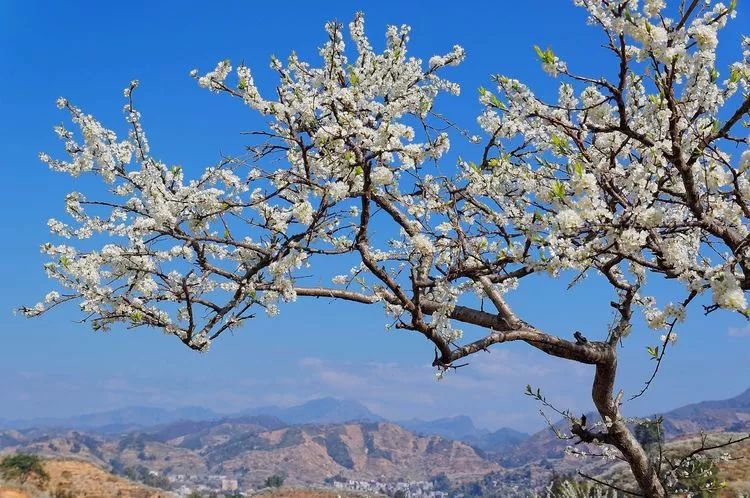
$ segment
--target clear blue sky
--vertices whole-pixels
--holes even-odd
[[[226,412],[267,403],[288,404],[323,395],[355,398],[386,416],[431,418],[464,413],[490,428],[506,425],[530,431],[543,426],[535,404],[521,394],[527,382],[540,387],[565,408],[588,409],[591,370],[545,357],[520,344],[499,348],[439,383],[433,380],[431,347],[417,336],[386,332],[380,308],[307,301],[284,307],[278,319],[260,318],[216,343],[207,355],[190,352],[175,339],[147,329],[96,334],[73,321],[78,317],[73,306],[32,321],[12,314],[13,307],[38,301],[51,287],[42,270],[44,260],[37,247],[48,239],[46,219],[64,215],[64,193],[77,188],[70,178],[50,172],[36,157],[41,150],[57,155],[63,151],[51,128],[67,117],[53,105],[63,95],[117,130],[124,131],[122,89],[134,78],[141,80],[138,101],[155,155],[195,175],[223,152],[238,152],[245,142],[239,131],[258,128],[258,117],[238,102],[202,90],[187,76],[190,68],[211,69],[219,59],[244,60],[252,69],[262,91],[275,83],[267,64],[271,53],[283,57],[293,50],[310,60],[324,39],[323,23],[333,18],[347,23],[358,9],[367,13],[367,31],[377,48],[387,24],[409,24],[413,27],[410,52],[425,59],[458,43],[467,48],[467,61],[450,74],[464,89],[461,97],[443,101],[442,113],[476,131],[477,86],[491,86],[490,74],[503,73],[531,83],[543,94],[555,95],[555,82],[542,74],[531,46],[550,46],[578,72],[612,73],[611,61],[604,59],[597,30],[586,25],[584,13],[569,1],[507,2],[264,2],[148,2],[135,0],[117,5],[105,2],[0,2],[0,148],[2,255],[0,259],[0,418],[65,415],[132,405],[178,406],[196,404]],[[629,414],[643,414],[709,398],[726,398],[750,387],[750,334],[740,318],[717,313],[709,320],[694,312],[681,330],[681,339],[648,397],[627,408]],[[607,290],[592,279],[571,295],[559,298],[565,287],[539,279],[511,298],[522,314],[535,324],[568,336],[577,328],[596,338],[609,319]],[[621,382],[632,393],[649,374],[644,345],[656,343],[657,335],[640,327],[623,350]],[[720,39],[723,65],[739,54],[739,35],[750,26],[750,7],[740,2],[740,13]]]

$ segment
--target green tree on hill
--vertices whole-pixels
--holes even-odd
[[[49,480],[49,476],[45,470],[41,458],[35,455],[21,453],[12,455],[4,457],[0,463],[0,474],[4,479],[18,481],[23,484],[29,481],[36,481],[41,484]]]
[[[276,474],[267,478],[265,482],[265,487],[274,488],[278,488],[282,486],[286,477],[284,476]]]

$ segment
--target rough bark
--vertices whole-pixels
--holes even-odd
[[[613,396],[614,383],[617,369],[617,359],[614,351],[609,361],[597,364],[592,391],[592,398],[599,413],[603,420],[610,422],[607,429],[607,441],[619,450],[629,465],[632,473],[643,495],[649,498],[663,498],[667,496],[665,489],[660,480],[656,469],[643,448],[622,419],[619,408],[620,398]]]

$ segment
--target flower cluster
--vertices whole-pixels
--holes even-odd
[[[72,192],[65,202],[73,223],[50,219],[50,232],[65,239],[109,239],[97,250],[75,244],[45,244],[43,250],[52,260],[45,267],[49,276],[57,280],[64,291],[50,293],[44,302],[22,310],[33,317],[64,302],[76,300],[96,331],[106,329],[115,323],[162,328],[195,349],[204,350],[221,332],[240,325],[260,306],[270,315],[278,314],[278,301],[293,301],[297,298],[296,281],[313,255],[336,255],[353,251],[364,213],[351,201],[365,196],[394,198],[404,212],[425,212],[425,206],[399,191],[402,176],[426,162],[440,158],[450,146],[447,134],[440,131],[417,140],[413,117],[425,123],[439,92],[459,93],[459,87],[438,75],[445,67],[460,64],[465,52],[457,45],[447,54],[432,57],[427,65],[408,55],[409,28],[390,26],[386,33],[386,50],[374,52],[364,32],[364,17],[358,13],[348,27],[355,53],[346,50],[342,25],[327,23],[328,42],[320,49],[321,63],[316,67],[292,54],[285,63],[272,57],[271,68],[281,76],[274,100],[262,97],[248,68],[223,60],[209,73],[190,72],[200,86],[213,92],[230,94],[270,118],[270,130],[261,134],[269,140],[254,149],[256,162],[281,152],[289,165],[279,170],[245,169],[246,160],[227,158],[190,181],[181,165],[168,165],[151,156],[141,116],[132,103],[137,80],[125,90],[125,116],[130,130],[124,139],[66,100],[58,99],[58,107],[67,109],[80,130],[80,139],[63,127],[55,128],[71,158],[65,162],[42,153],[41,158],[54,170],[77,176],[88,173],[100,176],[108,192],[98,197]],[[369,259],[388,266],[404,257],[422,258],[428,266],[437,242],[430,234],[412,233],[393,241],[394,252],[366,248]],[[449,288],[439,294],[436,287],[430,295],[444,304],[432,327],[450,336],[447,314],[456,301]],[[368,270],[365,264],[351,273],[359,281]],[[348,276],[333,278],[336,285],[351,283]]]
[[[260,307],[272,316],[299,295],[328,295],[363,302],[382,302],[398,327],[422,332],[445,353],[462,332],[450,326],[457,316],[468,317],[462,306],[476,297],[492,302],[507,324],[516,322],[503,297],[527,274],[600,273],[613,287],[622,319],[617,334],[629,333],[629,306],[640,306],[650,327],[661,330],[683,319],[687,302],[707,291],[716,306],[746,313],[745,291],[749,286],[750,153],[746,137],[732,134],[749,108],[750,40],[743,41],[743,56],[722,80],[716,59],[718,33],[734,14],[732,6],[710,2],[683,19],[668,19],[663,0],[598,2],[578,1],[608,36],[620,70],[615,81],[575,74],[550,48],[535,48],[545,71],[561,80],[557,100],[547,104],[519,80],[497,75],[494,89],[479,88],[483,110],[477,121],[487,137],[482,157],[474,161],[460,159],[456,173],[433,167],[451,145],[433,106],[439,93],[459,94],[459,86],[441,76],[445,69],[460,63],[465,55],[461,46],[423,62],[408,53],[409,27],[388,27],[383,50],[376,53],[365,33],[363,14],[357,14],[347,28],[353,45],[346,47],[344,25],[328,23],[318,65],[294,55],[269,63],[280,79],[272,98],[261,94],[248,67],[223,60],[210,72],[191,71],[201,88],[235,97],[267,118],[268,128],[254,134],[262,141],[250,146],[252,169],[245,159],[229,158],[189,180],[181,165],[168,165],[151,156],[139,113],[132,104],[136,80],[125,90],[128,133],[123,139],[63,98],[57,104],[69,110],[80,137],[61,126],[55,129],[71,158],[64,161],[41,155],[50,168],[76,176],[90,172],[101,177],[109,193],[96,201],[90,193],[70,193],[65,204],[73,223],[50,219],[50,231],[66,240],[110,237],[98,250],[70,244],[43,246],[52,259],[45,269],[66,290],[25,311],[34,316],[64,301],[77,300],[96,329],[118,322],[163,328],[196,349],[203,349],[224,330],[238,326]],[[298,279],[318,258],[338,256],[347,264],[325,289],[301,289]],[[689,296],[685,302],[658,309],[645,288],[653,274],[682,282]],[[284,167],[267,169],[272,160],[281,155]],[[736,152],[722,146],[727,141],[741,146]],[[483,138],[465,133],[472,144]]]
[[[716,63],[717,34],[734,15],[734,6],[711,1],[683,19],[669,19],[664,12],[665,1],[645,1],[639,10],[635,1],[595,2],[576,1],[589,11],[591,23],[599,25],[608,35],[609,50],[615,54],[621,72],[615,81],[573,73],[549,50],[536,49],[546,71],[562,79],[557,102],[546,103],[521,82],[504,76],[496,77],[497,91],[481,89],[480,101],[486,106],[478,121],[490,138],[486,150],[495,150],[478,167],[466,168],[465,176],[476,207],[462,214],[480,216],[495,225],[494,232],[511,230],[537,250],[528,252],[526,264],[555,275],[565,270],[596,270],[605,275],[622,296],[645,292],[647,275],[656,273],[683,282],[689,296],[709,291],[716,306],[747,314],[744,293],[750,286],[750,257],[746,248],[750,195],[748,136],[732,134],[749,109],[750,56],[745,39],[743,58],[730,66],[729,77],[722,79]],[[666,313],[650,305],[642,307],[651,326],[662,329]],[[503,214],[495,220],[486,214],[497,206]],[[653,81],[643,75],[644,63]]]

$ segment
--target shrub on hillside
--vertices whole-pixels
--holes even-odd
[[[286,477],[276,474],[267,478],[265,482],[265,487],[272,488],[278,488],[282,486]]]
[[[10,455],[3,458],[0,462],[0,475],[7,480],[14,480],[23,483],[30,481],[36,481],[40,483],[44,483],[49,480],[49,476],[44,469],[42,460],[39,456],[28,454],[19,453],[19,454]]]

